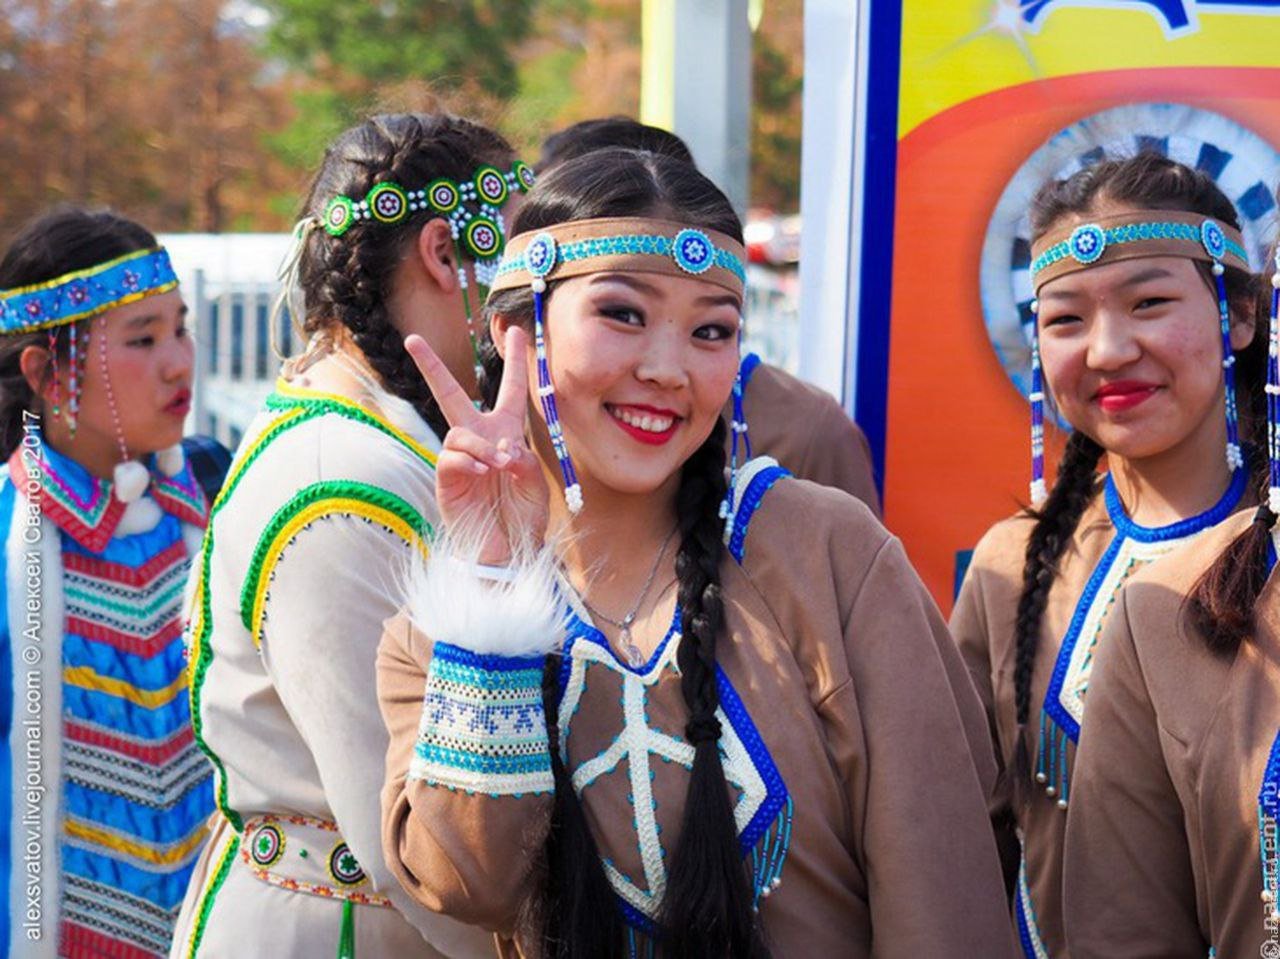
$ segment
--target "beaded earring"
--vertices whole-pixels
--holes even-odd
[[[70,326],[69,337],[69,376],[67,406],[67,413],[70,436],[73,440],[77,433],[79,408],[83,383],[83,372],[87,349],[87,341],[82,349],[80,345],[81,331],[81,324],[74,323]],[[87,339],[87,324],[85,324],[85,331]]]
[[[1222,363],[1224,372],[1226,429],[1227,431],[1226,462],[1232,472],[1245,466],[1238,432],[1238,418],[1235,379],[1235,358],[1230,339],[1231,320],[1228,296],[1225,283],[1225,267],[1222,260],[1227,251],[1227,239],[1221,227],[1214,220],[1205,220],[1200,229],[1201,240],[1206,251],[1212,259],[1211,271],[1214,277],[1217,296],[1223,349]]]
[[[58,371],[58,331],[56,327],[48,331],[48,349],[50,360],[52,387],[52,413],[55,418],[60,415],[60,385]]]
[[[538,393],[543,414],[560,467],[565,490],[566,505],[572,515],[580,512],[583,505],[582,491],[565,442],[556,404],[555,392],[549,370],[545,333],[544,296],[547,288],[545,277],[556,263],[555,240],[550,234],[542,233],[534,237],[525,252],[527,268],[532,277],[531,287],[534,303],[535,344],[538,378]],[[507,361],[519,361],[509,357]]]

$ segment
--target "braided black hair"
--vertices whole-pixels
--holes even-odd
[[[430,392],[403,345],[404,334],[392,324],[387,305],[393,274],[426,222],[440,214],[424,209],[412,212],[395,226],[360,219],[338,238],[318,228],[311,233],[301,256],[300,277],[307,305],[303,329],[310,334],[337,322],[346,327],[387,390],[412,404],[440,436],[449,428]],[[330,145],[304,205],[304,215],[322,218],[328,201],[338,195],[361,199],[378,182],[394,182],[407,189],[420,188],[440,177],[459,182],[470,179],[478,167],[487,164],[505,168],[513,162],[513,149],[499,134],[469,120],[445,114],[392,114],[375,116],[344,132]]]
[[[1019,789],[1029,781],[1030,765],[1024,731],[1030,712],[1030,691],[1043,614],[1057,571],[1057,564],[1098,486],[1096,470],[1103,448],[1078,430],[1069,440],[1054,487],[1041,510],[1027,510],[1036,521],[1028,542],[1015,629],[1015,706],[1019,734],[1015,762],[1016,784]],[[1234,207],[1209,175],[1155,153],[1145,152],[1127,159],[1105,160],[1085,168],[1066,179],[1045,183],[1033,200],[1030,213],[1033,237],[1039,238],[1067,216],[1086,215],[1105,203],[1137,209],[1161,209],[1199,213],[1238,228],[1240,223]],[[1236,352],[1238,401],[1242,433],[1247,448],[1258,450],[1265,425],[1266,331],[1255,322],[1254,338],[1246,348]],[[1229,266],[1224,277],[1233,314],[1256,318],[1257,290],[1256,277]],[[1207,265],[1196,264],[1210,289],[1215,285]],[[1254,466],[1265,465],[1265,457],[1253,456]]]
[[[675,561],[682,634],[677,654],[683,697],[689,712],[685,734],[695,753],[679,839],[669,858],[670,873],[659,919],[662,954],[675,957],[740,956],[755,959],[769,955],[754,913],[747,867],[739,848],[729,789],[720,757],[715,647],[724,627],[719,567],[725,558],[719,506],[726,490],[723,420],[718,420],[710,436],[683,465],[675,505],[681,538]],[[677,219],[741,239],[741,225],[724,195],[691,166],[671,157],[614,148],[564,162],[539,182],[517,217],[513,233],[526,233],[571,220],[611,216],[650,216]],[[558,757],[552,755],[557,789],[546,855],[547,871],[530,914],[539,917],[535,933],[545,953],[558,959],[621,956],[624,950],[624,927],[579,800]],[[532,298],[528,289],[512,289],[493,295],[485,308],[486,320],[497,314],[527,327],[532,326]],[[482,347],[481,394],[493,404],[503,365],[488,337]],[[552,678],[558,659],[553,657],[547,665],[544,695],[549,725],[553,726],[559,691]],[[557,283],[551,282],[546,297],[553,297]]]
[[[60,206],[30,221],[18,233],[0,261],[0,290],[29,286],[101,264],[127,254],[157,246],[156,236],[139,224],[109,210],[89,210],[73,206]],[[40,413],[39,401],[20,369],[22,351],[31,346],[49,349],[51,332],[58,362],[67,363],[71,337],[79,336],[83,342],[90,321],[86,320],[45,331],[0,337],[0,456],[9,457],[23,439],[24,412]]]

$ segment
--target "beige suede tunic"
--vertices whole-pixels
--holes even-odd
[[[843,493],[794,479],[778,479],[751,519],[741,564],[727,557],[721,568],[727,632],[718,645],[724,754],[741,837],[751,811],[778,809],[755,849],[782,859],[762,877],[773,894],[758,899],[764,933],[776,957],[1007,957],[1014,952],[983,796],[995,777],[985,722],[964,667],[930,598],[907,562],[901,546],[864,507]],[[391,735],[383,803],[385,855],[407,891],[428,907],[496,931],[505,955],[537,955],[517,925],[517,912],[531,889],[531,869],[545,839],[551,799],[547,791],[493,790],[466,777],[430,781],[415,772],[432,714],[423,715],[424,690],[444,651],[400,618],[389,625],[379,652],[379,697]],[[688,782],[689,747],[682,737],[687,715],[674,658],[680,635],[674,632],[644,668],[628,669],[601,642],[572,639],[559,711],[567,768],[576,779],[590,826],[624,911],[651,917],[660,905],[667,856],[677,840]],[[629,758],[611,767],[606,756],[619,743]],[[783,784],[788,802],[778,807],[777,783]],[[785,818],[790,844],[778,841]]]
[[[386,736],[376,705],[374,663],[383,621],[400,606],[400,586],[420,524],[434,524],[435,435],[409,405],[382,392],[345,397],[281,383],[246,433],[216,507],[200,560],[193,621],[189,629],[193,725],[216,770],[214,832],[194,872],[181,912],[171,954],[174,959],[238,959],[244,957],[328,959],[337,956],[348,901],[359,959],[483,955],[489,952],[489,936],[422,909],[404,894],[381,861],[379,797]]]
[[[830,394],[774,366],[760,362],[751,374],[744,395],[744,407],[754,454],[773,457],[796,477],[843,490],[865,503],[878,517],[881,513],[880,499],[874,477],[869,446],[864,433]],[[727,423],[731,423],[733,411],[731,399],[723,414]]]
[[[1280,955],[1280,924],[1263,903],[1259,799],[1265,769],[1280,727],[1280,586],[1273,572],[1259,598],[1257,635],[1228,656],[1210,652],[1184,618],[1184,599],[1221,550],[1252,521],[1252,509],[1237,514],[1190,548],[1138,575],[1125,590],[1108,625],[1090,693],[1090,718],[1082,738],[1066,836],[1066,932],[1075,959],[1248,959]],[[1267,829],[1274,877],[1275,820]]]
[[[949,625],[989,716],[1001,774],[992,802],[992,818],[998,822],[1014,816],[1023,854],[1012,906],[1014,923],[1025,956],[1062,958],[1073,954],[1062,930],[1062,855],[1068,809],[1073,801],[1076,736],[1085,717],[1086,694],[1102,631],[1127,580],[1140,569],[1190,543],[1226,517],[1243,498],[1242,474],[1212,509],[1190,520],[1160,528],[1143,527],[1131,521],[1108,482],[1086,509],[1062,557],[1044,610],[1031,673],[1029,711],[1022,737],[1030,772],[1024,787],[1016,791],[1014,781],[1019,740],[1015,698],[1016,620],[1028,539],[1035,523],[1023,513],[998,523],[979,541]],[[1026,802],[1015,801],[1015,792],[1025,796]]]

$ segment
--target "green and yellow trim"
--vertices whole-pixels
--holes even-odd
[[[217,893],[224,883],[240,847],[240,836],[232,834],[228,843],[220,857],[201,895],[190,935],[186,952],[187,959],[196,959]]]
[[[214,519],[237,488],[250,467],[274,440],[289,430],[313,419],[330,414],[367,425],[394,439],[419,457],[434,471],[437,458],[430,451],[381,417],[342,396],[303,389],[279,379],[275,392],[267,398],[266,407],[277,414],[234,460],[220,493],[210,509],[209,520],[198,564],[199,575],[193,593],[189,632],[189,688],[191,719],[195,740],[215,769],[215,800],[218,808],[238,832],[243,832],[243,818],[229,806],[225,766],[203,737],[201,702],[203,683],[214,657],[208,639],[212,626],[212,613],[208,587],[214,539]]]
[[[250,631],[255,648],[260,648],[267,592],[275,568],[284,550],[301,531],[316,520],[333,515],[346,515],[366,519],[382,526],[424,552],[431,529],[421,513],[399,496],[372,485],[351,481],[328,481],[313,484],[303,489],[275,513],[260,537],[242,587],[240,608],[243,625]]]

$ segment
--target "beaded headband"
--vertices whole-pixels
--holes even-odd
[[[545,281],[602,272],[636,272],[700,278],[742,297],[745,285],[745,251],[741,243],[722,233],[689,228],[677,223],[649,218],[621,217],[572,221],[511,238],[491,288],[491,292],[530,285],[536,278]]]
[[[175,289],[179,282],[164,248],[157,247],[127,254],[89,268],[72,272],[48,281],[8,290],[0,291],[0,334],[14,335],[62,326],[103,313],[116,307]]]
[[[393,182],[382,182],[372,186],[363,199],[335,196],[326,205],[322,219],[324,230],[336,237],[341,236],[357,222],[367,219],[394,226],[415,211],[429,210],[448,218],[455,239],[478,260],[496,257],[503,252],[505,234],[499,211],[513,191],[527,192],[534,184],[533,169],[518,159],[507,172],[490,165],[481,166],[468,181],[457,182],[440,177],[421,188],[408,190]]]
[[[1062,276],[1104,264],[1142,257],[1175,256],[1211,263],[1219,263],[1249,272],[1248,256],[1239,230],[1202,215],[1171,211],[1155,210],[1127,213],[1049,232],[1033,243],[1031,269],[1034,289],[1038,292],[1045,283]]]

